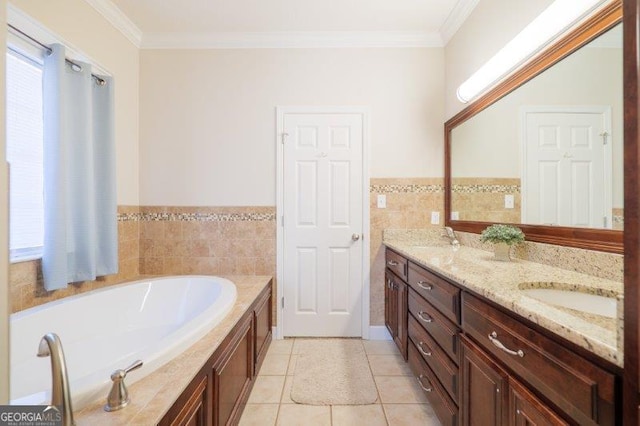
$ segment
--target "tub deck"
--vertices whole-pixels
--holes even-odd
[[[163,366],[151,374],[128,387],[132,402],[125,408],[119,411],[108,413],[103,410],[107,395],[82,409],[74,413],[77,426],[86,425],[106,424],[113,425],[156,425],[209,359],[258,296],[270,282],[273,277],[267,276],[221,276],[235,283],[237,290],[237,299],[232,309],[218,325],[192,346]]]

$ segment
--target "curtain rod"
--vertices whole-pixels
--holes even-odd
[[[13,31],[19,35],[25,38],[29,41],[36,44],[47,51],[49,54],[52,52],[52,48],[12,25],[8,23],[8,27]],[[96,81],[99,85],[104,86],[107,82],[99,76],[92,73],[91,75]],[[64,60],[74,68],[82,70],[82,66],[75,62],[67,58]]]

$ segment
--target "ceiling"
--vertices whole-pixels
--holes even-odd
[[[378,43],[395,38],[395,44],[402,43],[430,46],[444,45],[455,32],[480,0],[253,0],[175,0],[169,1],[147,0],[86,0],[106,17],[120,21],[118,27],[127,26],[129,39],[135,38],[140,47],[149,48],[198,46],[232,40],[252,40],[256,43],[266,38],[292,41],[297,37],[309,42],[309,38],[336,41],[336,37],[353,41],[355,36],[359,43]]]

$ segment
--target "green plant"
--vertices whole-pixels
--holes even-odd
[[[484,242],[499,243],[505,243],[509,245],[519,244],[525,240],[525,236],[521,229],[510,225],[494,224],[483,230],[481,234],[480,241]]]

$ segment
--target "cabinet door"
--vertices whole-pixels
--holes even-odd
[[[194,380],[167,413],[159,423],[160,426],[170,425],[171,426],[206,426],[210,424],[207,417],[207,391],[208,375],[203,375]]]
[[[255,357],[254,361],[255,365],[254,370],[254,375],[256,375],[263,361],[272,338],[271,311],[271,291],[269,290],[258,305],[254,312],[255,348]]]
[[[510,378],[509,383],[510,424],[520,426],[547,426],[568,425],[566,421],[557,415],[551,408],[547,406],[521,384],[512,378]]]
[[[214,409],[214,426],[220,426],[230,424],[234,424],[238,422],[251,385],[253,361],[252,330],[252,317],[248,316],[232,340],[229,349],[221,358],[218,364],[214,366],[214,385],[215,389],[213,400],[218,405]]]
[[[385,324],[392,338],[395,338],[397,334],[397,293],[395,290],[395,277],[390,273],[386,271],[385,278]]]
[[[405,360],[407,359],[408,325],[408,288],[406,284],[400,280],[396,280],[394,284],[396,315],[396,335],[394,336],[394,340]]]
[[[506,372],[498,366],[480,349],[463,336],[462,341],[462,381],[461,402],[462,424],[483,426],[498,425],[506,424],[506,411],[508,406],[507,393],[508,376]]]

